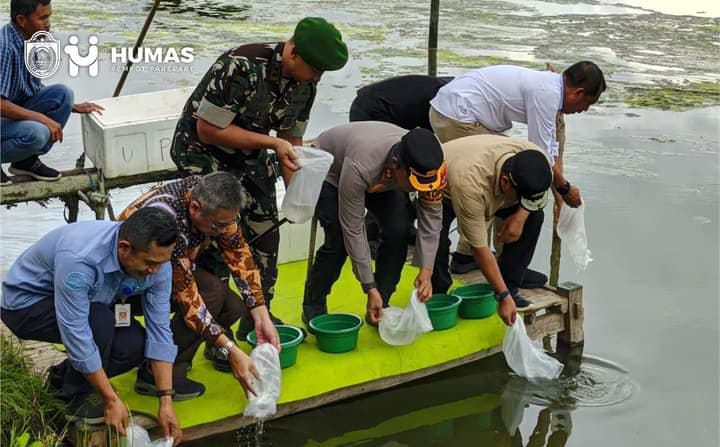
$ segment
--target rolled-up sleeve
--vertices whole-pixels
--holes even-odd
[[[89,322],[90,302],[89,293],[96,280],[96,270],[77,258],[74,254],[68,251],[59,251],[55,256],[54,291],[55,309],[61,340],[68,352],[68,357],[73,368],[84,374],[90,374],[102,369],[102,363],[99,351],[95,343]]]
[[[210,78],[203,96],[194,117],[200,118],[219,128],[225,128],[232,123],[240,107],[244,105],[247,90],[250,88],[249,75],[249,63],[245,58],[222,56],[211,68],[208,74]]]
[[[556,94],[548,89],[538,89],[540,90],[530,92],[526,102],[528,106],[527,114],[528,134],[528,140],[542,148],[547,154],[552,162],[558,155],[559,146],[556,140],[556,119],[558,111]]]
[[[469,197],[453,194],[452,199],[452,203],[454,211],[457,217],[459,233],[465,238],[471,247],[478,248],[483,248],[488,246],[487,224],[484,211],[485,203],[478,202]]]
[[[346,251],[351,259],[353,271],[358,281],[362,284],[374,283],[374,277],[371,264],[370,250],[366,234],[364,222],[365,208],[365,194],[368,186],[361,176],[357,168],[353,162],[346,160],[341,170],[338,188],[339,201],[338,206],[339,219],[342,229]]]
[[[170,302],[172,278],[172,268],[169,262],[164,264],[156,275],[156,281],[145,293],[143,297],[143,311],[145,318],[146,337],[145,348],[145,358],[173,363],[177,353],[177,348],[173,341],[173,337],[170,327]]]

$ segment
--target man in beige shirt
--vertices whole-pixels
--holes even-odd
[[[552,181],[552,173],[549,160],[540,148],[526,140],[495,135],[476,135],[461,138],[445,143],[443,147],[448,168],[443,211],[443,225],[433,273],[433,289],[435,293],[445,293],[452,283],[449,267],[450,241],[448,235],[451,223],[457,218],[460,235],[470,244],[472,254],[483,274],[495,291],[498,304],[498,313],[505,323],[510,325],[514,322],[517,308],[526,307],[530,303],[517,293],[532,258],[544,219],[543,210]],[[497,217],[504,222],[496,233],[502,244],[497,260],[489,245],[488,232]],[[507,226],[519,212],[528,214],[519,236],[510,236]]]
[[[315,316],[327,312],[326,299],[348,256],[351,260],[354,274],[367,297],[367,321],[372,324],[377,323],[396,288],[406,259],[408,232],[408,192],[419,191],[417,212],[418,226],[414,264],[421,268],[415,282],[420,301],[428,300],[432,293],[431,278],[442,222],[442,188],[444,184],[444,168],[443,153],[440,143],[431,131],[421,128],[409,131],[393,124],[373,121],[361,121],[338,126],[323,132],[314,144],[319,148],[333,154],[334,160],[321,191],[317,206],[317,215],[325,234],[325,241],[318,251],[310,273],[303,304],[303,319],[306,323]],[[377,217],[381,230],[377,259],[373,273],[364,217],[366,208]]]

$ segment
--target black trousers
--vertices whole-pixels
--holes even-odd
[[[89,322],[94,341],[100,353],[103,368],[109,378],[125,373],[138,365],[144,360],[145,330],[133,317],[129,327],[115,327],[114,307],[110,305],[97,303],[90,303]],[[14,335],[23,340],[33,340],[51,343],[62,343],[59,331],[53,298],[48,298],[24,309],[14,310],[2,309],[1,319]],[[66,399],[92,391],[93,387],[85,378],[83,374],[73,368],[68,359],[61,365],[53,368],[53,373],[59,376],[60,383],[56,384],[60,390],[60,396]],[[133,307],[139,305],[139,301],[131,303]]]
[[[380,229],[380,242],[377,252],[374,280],[386,306],[399,281],[407,254],[408,238],[408,194],[401,191],[387,191],[378,193],[366,194],[366,208],[376,216]],[[312,267],[304,298],[303,309],[308,317],[327,312],[326,299],[333,285],[337,281],[347,257],[343,236],[338,214],[338,189],[326,181],[322,187],[316,210],[317,216],[325,235],[324,243],[317,251],[314,263]]]
[[[499,268],[504,280],[510,291],[516,290],[522,282],[525,273],[533,257],[544,219],[544,213],[541,209],[530,213],[524,225],[522,234],[518,240],[512,243],[504,244],[502,251],[498,259]],[[432,279],[433,293],[446,293],[452,284],[452,279],[449,269],[449,262],[450,244],[449,233],[450,227],[456,216],[450,200],[445,199],[443,203],[443,223],[438,250],[435,261]],[[504,219],[515,213],[519,205],[497,210],[495,216]]]
[[[198,289],[206,307],[217,323],[225,329],[225,333],[229,338],[233,339],[230,327],[243,316],[248,316],[249,312],[242,299],[228,289],[227,283],[208,271],[198,267],[193,273]],[[204,340],[203,336],[190,328],[185,323],[182,311],[173,300],[173,306],[175,313],[171,323],[171,327],[178,353],[174,364],[191,363],[200,345]]]

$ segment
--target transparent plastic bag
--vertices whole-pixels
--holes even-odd
[[[120,445],[123,447],[172,447],[174,443],[174,439],[171,437],[159,439],[151,442],[148,433],[142,426],[132,423],[126,427],[126,436],[121,439]]]
[[[432,330],[432,326],[425,303],[421,303],[418,299],[416,290],[413,290],[410,302],[405,309],[394,307],[385,308],[383,312],[383,317],[379,324],[379,332],[382,340],[391,345],[406,345],[412,343],[419,335]]]
[[[563,365],[555,359],[546,354],[543,350],[533,344],[526,332],[525,326],[522,318],[519,315],[513,326],[509,328],[507,328],[503,342],[503,352],[507,362],[510,367],[516,374],[529,379],[554,379],[558,378],[563,369]]]
[[[272,345],[268,343],[264,343],[254,348],[250,356],[259,373],[260,381],[252,377],[251,384],[257,395],[250,394],[249,402],[244,411],[244,416],[254,417],[260,419],[266,418],[276,413],[276,403],[279,398],[281,389],[281,370],[278,350]]]
[[[590,251],[588,245],[584,220],[584,204],[577,208],[573,208],[563,204],[561,207],[558,221],[557,230],[558,236],[562,239],[564,247],[566,246],[578,270],[585,270],[592,260]]]
[[[282,205],[282,213],[291,223],[303,223],[308,221],[312,218],[322,185],[333,162],[333,155],[320,149],[295,146],[298,157],[299,170],[295,172],[287,188]]]

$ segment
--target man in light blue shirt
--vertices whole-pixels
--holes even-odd
[[[604,76],[599,67],[592,62],[582,61],[572,65],[561,74],[548,71],[541,71],[508,65],[489,66],[467,72],[442,87],[431,101],[429,116],[433,130],[441,141],[445,142],[466,136],[480,134],[499,134],[511,128],[514,121],[524,123],[528,125],[528,140],[544,149],[552,162],[558,157],[558,150],[556,122],[558,114],[582,113],[597,101],[606,88]],[[582,202],[579,189],[564,178],[561,163],[553,163],[553,188],[562,196],[564,202],[571,207],[579,207]],[[498,233],[499,239],[505,243],[512,243],[518,239],[528,215],[527,211],[520,208],[517,214],[505,220]],[[477,267],[466,243],[461,238],[450,269],[455,273],[465,273]],[[543,285],[547,279],[545,275],[530,271],[533,278],[522,287],[535,287]]]
[[[171,267],[169,262],[177,237],[175,222],[169,212],[156,208],[147,208],[139,211],[125,222],[92,221],[67,225],[51,231],[18,257],[2,282],[2,321],[18,338],[65,344],[69,358],[51,371],[51,384],[58,389],[60,397],[68,400],[73,415],[89,423],[105,422],[124,434],[128,416],[126,407],[107,379],[133,369],[146,358],[152,361],[160,402],[158,421],[165,434],[179,440],[181,433],[172,405],[172,366],[177,352],[169,325],[171,282]],[[145,329],[133,317],[141,308],[145,318]]]

